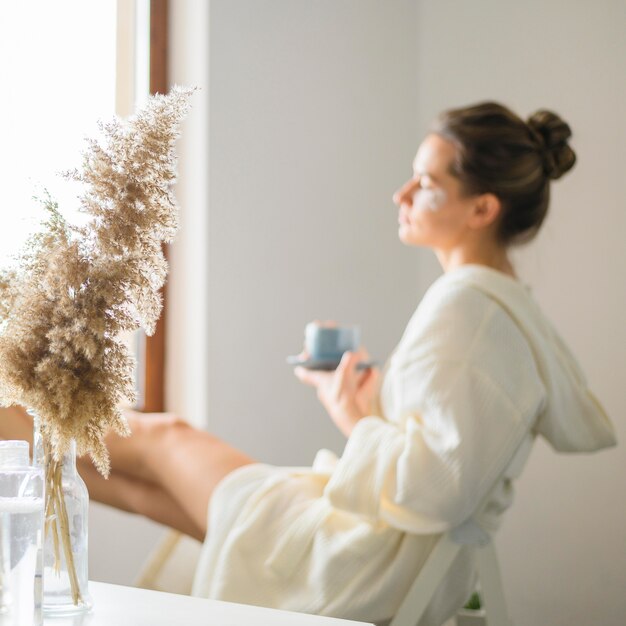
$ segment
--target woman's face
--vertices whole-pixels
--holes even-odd
[[[468,221],[474,202],[474,197],[462,195],[461,182],[450,173],[450,166],[455,156],[455,148],[453,144],[437,135],[431,134],[424,139],[419,148],[413,164],[414,175],[394,194],[393,199],[399,210],[399,239],[407,245],[419,245],[441,250],[449,250],[462,243],[468,232]]]

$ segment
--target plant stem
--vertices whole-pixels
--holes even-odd
[[[69,522],[62,483],[63,462],[55,460],[52,455],[47,451],[45,455],[46,461],[46,533],[51,532],[54,544],[55,570],[58,574],[61,569],[61,558],[59,540],[62,546],[70,581],[72,597],[74,605],[78,605],[82,600],[72,549]]]

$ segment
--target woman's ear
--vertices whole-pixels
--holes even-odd
[[[477,196],[470,217],[469,224],[471,228],[480,229],[490,226],[496,222],[501,213],[501,202],[493,193],[486,193]]]

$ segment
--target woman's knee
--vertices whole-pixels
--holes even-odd
[[[188,433],[194,430],[190,424],[175,414],[171,413],[140,413],[132,411],[127,413],[126,418],[132,435],[136,441],[143,438],[156,442],[160,439],[169,438],[179,436],[184,433]]]

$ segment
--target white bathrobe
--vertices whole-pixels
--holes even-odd
[[[323,449],[309,468],[281,468],[260,464],[243,467],[228,475],[216,488],[209,507],[209,529],[197,570],[193,592],[197,596],[381,623],[392,617],[440,534],[462,524],[494,531],[512,500],[512,481],[520,472],[535,434],[541,434],[559,451],[591,451],[615,444],[613,429],[604,412],[588,390],[576,362],[521,283],[495,270],[468,264],[444,275],[432,285],[414,314],[385,371],[377,411],[357,423],[340,458]],[[472,549],[464,547],[420,624],[438,626],[461,606],[472,591],[474,566]]]

